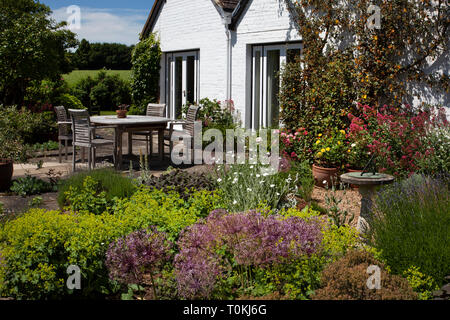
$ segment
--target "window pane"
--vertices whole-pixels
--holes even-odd
[[[175,119],[180,119],[182,114],[182,100],[183,102],[182,95],[182,72],[183,58],[181,57],[177,57],[175,61],[175,102]]]
[[[187,58],[186,75],[186,103],[189,104],[195,103],[195,57],[193,56],[188,56]]]
[[[255,52],[254,67],[255,71],[254,88],[254,105],[253,128],[256,130],[260,129],[259,128],[260,121],[261,105],[261,54],[260,50]]]
[[[279,123],[279,102],[278,98],[279,90],[279,78],[278,74],[280,70],[280,50],[268,50],[267,53],[267,120],[267,125],[271,127],[277,127]]]

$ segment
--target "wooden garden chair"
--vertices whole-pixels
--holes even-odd
[[[151,157],[153,153],[153,137],[154,131],[139,131],[137,132],[133,132],[132,134],[133,136],[137,136],[140,138],[132,138],[132,140],[139,141],[145,141],[146,143],[146,154],[150,156]],[[146,112],[147,117],[148,116],[161,117],[165,117],[166,104],[148,104]]]
[[[111,145],[115,146],[115,142],[111,140],[103,139],[95,139],[95,131],[96,127],[91,125],[90,121],[89,112],[86,110],[79,110],[69,109],[69,113],[71,117],[72,124],[73,140],[73,158],[72,160],[73,172],[77,171],[75,165],[76,157],[76,147],[87,148],[88,150],[88,167],[91,171],[91,167],[95,168],[96,148],[107,145]],[[102,128],[114,128],[111,126],[102,126]],[[115,161],[115,152],[113,152],[113,157]]]

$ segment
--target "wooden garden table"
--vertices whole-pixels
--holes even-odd
[[[114,115],[109,116],[96,116],[90,117],[90,122],[100,129],[102,126],[115,127],[115,144],[114,148],[115,158],[115,164],[116,169],[121,170],[122,166],[122,136],[124,132],[128,132],[128,154],[132,155],[132,136],[133,132],[142,131],[158,131],[158,154],[160,162],[162,162],[164,154],[164,131],[171,120],[169,118],[150,116],[145,116],[129,115],[125,118],[121,119]]]

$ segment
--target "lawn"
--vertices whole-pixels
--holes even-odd
[[[76,84],[79,80],[88,76],[95,77],[100,70],[75,70],[71,72],[71,73],[63,75],[64,81],[65,79],[68,83],[70,87]],[[131,74],[131,70],[104,70],[106,71],[108,75],[119,74],[120,78],[124,80],[130,80]]]

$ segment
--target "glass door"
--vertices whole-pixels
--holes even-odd
[[[295,61],[295,57],[301,55],[301,44],[280,44],[282,45],[258,46],[253,47],[252,71],[253,69],[252,94],[251,123],[251,129],[257,130],[261,127],[278,127],[280,124],[280,110],[279,97],[281,81],[279,73],[283,65],[287,62]]]
[[[167,63],[168,65],[169,75],[167,79],[168,83],[168,95],[169,117],[173,119],[180,119],[182,115],[182,109],[184,105],[198,103],[198,94],[199,88],[198,84],[199,74],[199,51],[191,51],[193,52],[188,52],[168,54]]]

